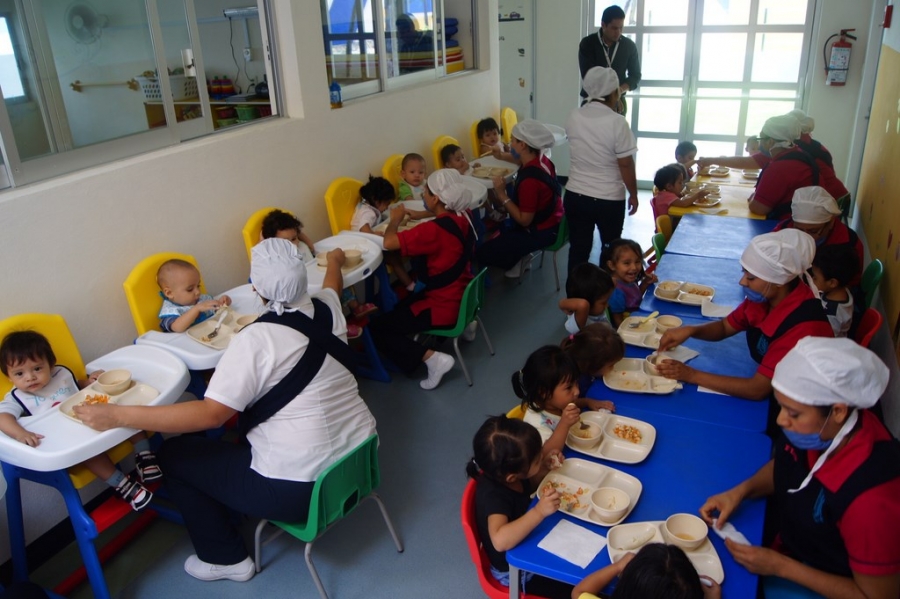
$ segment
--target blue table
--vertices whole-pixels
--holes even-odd
[[[687,214],[682,217],[666,247],[665,254],[673,254],[717,258],[739,259],[743,251],[753,237],[771,231],[778,221],[774,220],[760,220],[740,218],[726,218],[697,214]]]
[[[637,477],[643,483],[643,491],[637,504],[625,523],[662,520],[675,513],[683,512],[695,514],[709,496],[724,491],[751,476],[769,460],[771,442],[765,435],[655,414],[645,413],[634,417],[647,421],[657,428],[657,441],[648,458],[640,464],[629,465],[606,462],[602,463]],[[543,521],[522,543],[507,552],[511,576],[510,597],[519,597],[517,585],[512,583],[513,574],[518,579],[518,569],[531,572],[576,585],[586,576],[610,563],[607,550],[601,551],[587,568],[583,569],[537,547],[540,542],[563,517],[606,537],[608,529],[557,513]],[[725,574],[722,595],[728,599],[755,598],[758,578],[735,562],[721,540],[713,532],[710,537],[722,562]],[[730,521],[755,545],[761,544],[765,506],[764,500],[744,501]],[[592,458],[567,449],[566,457]]]
[[[671,254],[667,252],[659,262],[655,273],[660,281],[675,280],[701,284],[713,287],[716,291],[712,302],[735,307],[744,299],[744,290],[739,284],[742,274],[742,269],[739,260]],[[690,305],[658,299],[654,295],[655,286],[651,286],[644,295],[640,308],[647,312],[658,311],[664,314],[673,314],[680,317],[702,318],[700,307],[696,305]]]

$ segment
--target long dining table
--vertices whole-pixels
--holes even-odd
[[[666,254],[674,254],[715,258],[739,259],[747,245],[755,236],[771,232],[778,221],[738,218],[722,219],[715,216],[700,214],[685,214],[679,221],[665,249]]]

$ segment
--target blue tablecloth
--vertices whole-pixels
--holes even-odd
[[[774,220],[760,220],[740,218],[726,218],[697,214],[683,215],[665,249],[666,254],[674,254],[716,258],[739,259],[743,251],[753,237],[771,231],[778,221]]]
[[[769,439],[762,434],[645,412],[635,412],[629,416],[651,423],[657,430],[657,441],[648,458],[640,464],[628,465],[606,462],[602,463],[637,477],[643,484],[642,495],[625,523],[665,519],[672,514],[682,512],[695,514],[709,496],[724,491],[751,476],[769,459],[771,445]],[[576,585],[587,575],[609,564],[608,551],[602,550],[585,570],[538,548],[538,544],[563,517],[606,537],[609,529],[558,513],[546,519],[520,544],[507,552],[507,559],[512,566]],[[723,564],[725,575],[722,594],[729,599],[754,598],[756,594],[757,577],[735,562],[721,540],[713,532],[710,537]],[[731,519],[737,529],[744,533],[750,542],[756,545],[761,544],[765,502],[761,500],[749,500],[744,502]],[[567,449],[566,457],[592,458]]]
[[[714,303],[735,307],[744,299],[744,291],[739,282],[742,276],[742,269],[738,259],[730,259],[690,256],[666,253],[660,261],[655,272],[660,281],[673,280],[696,283],[715,288]],[[702,318],[700,307],[662,300],[654,296],[655,286],[651,286],[644,295],[640,308],[647,312],[657,311],[682,317]]]

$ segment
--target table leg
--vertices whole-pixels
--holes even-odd
[[[509,570],[509,593],[510,599],[519,599],[520,595],[519,568],[510,565]]]

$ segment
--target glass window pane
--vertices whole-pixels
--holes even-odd
[[[742,155],[743,151],[744,143],[740,141],[740,149],[735,142],[706,141],[702,140],[693,140],[698,149],[697,156],[702,157],[731,156]]]
[[[747,38],[745,33],[705,33],[701,35],[699,81],[743,81]]]
[[[760,131],[765,121],[770,117],[785,114],[794,108],[795,104],[794,100],[788,101],[773,101],[751,100],[748,104],[747,120],[745,130],[745,135],[757,135]]]
[[[674,151],[679,141],[676,137],[665,139],[638,137],[637,141],[638,151],[636,155],[636,172],[638,180],[653,181],[656,170],[665,165],[674,162]],[[650,206],[646,206],[641,209],[646,209]]]
[[[757,23],[770,25],[775,24],[794,24],[801,25],[805,23],[807,10],[807,0],[759,0],[759,9],[757,19]]]
[[[749,94],[751,98],[781,98],[796,99],[797,95],[797,90],[768,90],[752,89]]]
[[[6,17],[0,17],[0,88],[2,88],[4,99],[8,100],[18,98],[24,96],[24,89],[16,58],[10,33],[9,24]]]
[[[742,96],[743,92],[741,89],[727,88],[713,88],[708,87],[704,88],[699,88],[697,95],[702,98],[738,98]]]
[[[378,78],[378,66],[375,57],[374,8],[370,1],[362,4],[357,12],[357,3],[351,0],[321,0],[323,31],[326,53],[326,65],[330,81],[337,81],[341,86],[345,86]]]
[[[650,26],[682,26],[687,25],[688,7],[688,0],[645,0],[644,5],[644,24]]]
[[[646,87],[642,85],[639,89],[640,95],[644,97],[651,96],[676,96],[680,97],[684,94],[682,87]]]
[[[703,21],[703,25],[740,25],[749,24],[750,8],[751,0],[708,0],[704,2]]]
[[[388,54],[388,76],[393,77],[424,70],[435,68],[435,34],[434,30],[435,16],[432,2],[428,0],[409,4],[406,8],[407,12],[398,12],[396,3],[387,0],[383,0],[384,4],[386,30],[385,34]]]
[[[751,80],[755,82],[797,82],[803,42],[803,33],[756,33]]]
[[[686,33],[648,33],[643,36],[643,50],[641,56],[641,62],[642,80],[679,80],[684,78],[684,66],[686,47]]]
[[[696,103],[696,113],[694,129],[694,134],[738,135],[738,125],[741,100],[714,100],[698,99]]]
[[[638,125],[638,131],[647,131],[673,133],[678,133],[680,129],[680,119],[682,104],[682,98],[664,99],[641,97]]]

